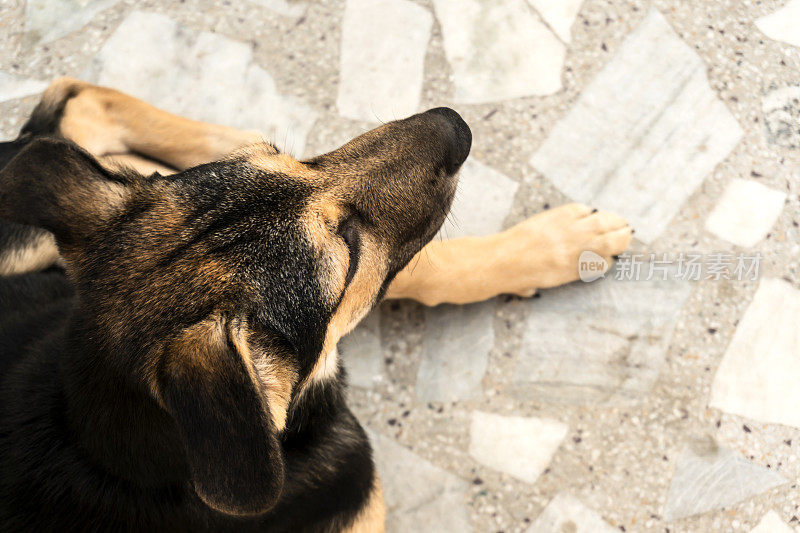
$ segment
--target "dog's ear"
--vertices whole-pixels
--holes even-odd
[[[120,177],[103,168],[93,156],[70,141],[53,138],[38,138],[33,140],[13,157],[4,168],[0,169],[0,217],[15,222],[44,228],[52,232],[60,244],[72,244],[78,242],[118,211],[124,199],[127,188]]]
[[[247,356],[246,339],[238,326],[215,315],[182,332],[169,346],[158,375],[160,399],[176,422],[182,440],[196,493],[209,507],[227,514],[244,516],[261,514],[274,506],[281,494],[284,480],[284,461],[274,422],[271,416],[267,398],[257,381]]]

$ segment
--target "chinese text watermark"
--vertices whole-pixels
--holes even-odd
[[[578,270],[580,279],[589,282],[604,277],[610,277],[622,281],[676,280],[687,281],[718,280],[734,280],[738,281],[757,280],[762,256],[758,252],[750,254],[742,253],[735,254],[726,252],[669,254],[665,253],[624,253],[618,257],[613,269],[609,272],[609,264],[602,256],[590,251],[584,251],[579,258]]]

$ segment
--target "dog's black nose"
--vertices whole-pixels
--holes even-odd
[[[472,135],[470,128],[458,113],[452,109],[447,107],[437,107],[426,112],[444,117],[453,128],[454,136],[454,143],[450,153],[450,160],[447,162],[448,172],[453,173],[465,161],[471,149]]]

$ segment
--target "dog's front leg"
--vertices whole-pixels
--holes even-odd
[[[136,98],[113,89],[98,86],[63,76],[54,81],[45,92],[26,127],[33,134],[60,135],[73,141],[98,158],[109,156],[125,164],[145,171],[173,169],[180,170],[218,159],[243,146],[264,140],[260,133],[200,122],[166,112]]]
[[[387,291],[387,298],[409,298],[431,306],[446,303],[462,304],[481,301],[500,294],[533,295],[538,289],[558,286],[578,279],[578,260],[581,253],[588,250],[599,254],[610,264],[613,256],[625,250],[630,242],[633,230],[622,217],[606,212],[599,212],[581,204],[568,204],[536,215],[503,232],[485,237],[469,237],[429,243],[397,276]]]

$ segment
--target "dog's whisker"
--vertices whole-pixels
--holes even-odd
[[[372,114],[375,118],[381,125],[385,125],[387,123],[381,119],[377,114],[377,113],[374,108],[372,103],[370,103],[370,110]]]

